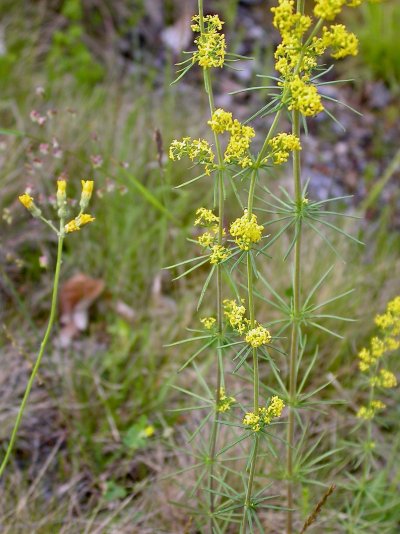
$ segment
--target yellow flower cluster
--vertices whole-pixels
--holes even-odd
[[[218,225],[219,223],[219,217],[216,215],[210,210],[203,207],[201,207],[196,210],[196,219],[194,224],[197,226],[208,226],[212,224],[214,224]]]
[[[211,247],[210,262],[212,264],[219,264],[224,261],[228,259],[231,255],[231,254],[230,250],[222,245],[218,244],[216,244]]]
[[[81,180],[82,190],[80,202],[80,207],[81,211],[84,211],[88,205],[92,195],[94,184],[94,182],[90,180]]]
[[[24,207],[30,212],[33,217],[40,217],[41,215],[41,210],[35,205],[34,200],[29,194],[25,193],[25,194],[19,196],[19,200]]]
[[[323,30],[323,34],[321,40],[324,49],[331,48],[332,50],[331,56],[336,59],[344,58],[349,55],[357,56],[358,50],[358,40],[355,34],[347,31],[345,26],[341,24],[331,25],[330,28],[324,27]]]
[[[253,243],[256,243],[260,241],[262,237],[263,226],[257,224],[257,218],[255,214],[249,215],[247,210],[244,210],[244,215],[233,222],[230,227],[230,233],[234,238],[237,245],[243,250],[248,251]]]
[[[200,17],[197,15],[192,18],[193,23],[191,27],[192,31],[200,33],[199,37],[194,40],[195,44],[197,45],[198,51],[194,53],[192,59],[193,63],[198,63],[202,68],[218,67],[222,67],[224,63],[226,44],[224,34],[219,33],[224,23],[219,19],[218,15],[208,15],[203,18],[204,26],[204,31],[201,31],[200,22]]]
[[[269,145],[271,146],[272,150],[272,155],[274,163],[278,165],[286,162],[288,159],[291,151],[297,151],[301,150],[301,146],[300,141],[298,137],[292,134],[280,133],[269,141]]]
[[[387,406],[384,403],[378,400],[374,400],[370,402],[368,406],[364,406],[360,408],[356,414],[357,418],[365,420],[369,420],[373,419],[377,412],[378,411],[383,409]]]
[[[251,412],[246,413],[243,419],[242,423],[247,426],[251,428],[255,432],[259,432],[266,426],[270,424],[274,418],[280,417],[284,406],[283,400],[276,396],[273,396],[268,407],[259,408],[258,414]]]
[[[213,163],[215,156],[209,143],[204,139],[193,139],[190,137],[185,137],[180,141],[175,139],[171,144],[169,150],[169,157],[172,161],[179,160],[184,156],[187,156],[192,161],[205,166],[205,172],[208,176],[214,168]]]
[[[65,233],[69,233],[80,230],[80,228],[88,223],[92,222],[96,219],[91,216],[91,215],[82,213],[65,225]]]
[[[317,88],[311,81],[311,73],[318,63],[317,58],[324,53],[327,48],[332,48],[332,55],[335,59],[357,54],[358,41],[354,33],[349,33],[343,25],[339,24],[323,28],[322,37],[314,36],[311,41],[306,41],[305,34],[310,28],[312,21],[310,16],[295,12],[294,5],[294,0],[278,0],[278,6],[271,8],[274,15],[273,24],[280,32],[282,39],[275,52],[275,68],[282,75],[283,81],[279,82],[283,89],[284,100],[288,103],[289,110],[297,110],[305,116],[314,116],[324,110]],[[345,4],[352,7],[360,4],[362,0],[316,0],[314,11],[314,16],[327,20],[333,20]]]
[[[333,20],[342,10],[343,6],[354,7],[359,6],[362,2],[362,0],[315,0],[314,13],[316,17],[322,18],[326,20]]]
[[[213,328],[216,322],[216,318],[212,317],[205,317],[200,320],[200,322],[204,325],[205,329],[210,330]]]
[[[370,381],[371,386],[376,386],[389,389],[397,386],[397,380],[395,375],[390,371],[386,369],[381,369],[378,376],[371,376]]]
[[[223,413],[229,411],[232,406],[236,401],[234,397],[226,395],[225,388],[221,386],[219,394],[219,400],[218,404],[216,408],[217,412],[219,412]]]
[[[221,134],[227,131],[230,131],[231,127],[232,127],[233,121],[232,113],[224,111],[224,110],[220,108],[215,110],[210,121],[208,123],[213,131],[217,133],[217,134]]]
[[[389,302],[385,314],[375,316],[375,324],[379,327],[382,332],[381,337],[376,336],[372,338],[369,349],[364,348],[358,353],[359,361],[359,367],[361,371],[365,372],[380,359],[386,354],[400,348],[400,297],[397,297]]]
[[[321,96],[319,94],[316,86],[308,82],[306,78],[302,78],[298,75],[295,75],[288,85],[291,97],[288,107],[289,110],[298,110],[303,116],[314,116],[324,110],[321,100]]]
[[[232,300],[225,299],[223,302],[224,310],[224,314],[228,321],[231,327],[235,330],[241,335],[248,329],[249,323],[248,319],[245,318],[246,310],[243,304],[237,304],[236,301]]]
[[[265,327],[259,325],[254,328],[249,330],[245,336],[245,340],[251,347],[256,348],[265,345],[269,344],[271,340],[271,336],[269,332]]]
[[[248,167],[252,165],[252,161],[248,151],[253,137],[255,136],[255,132],[252,127],[241,124],[237,119],[233,119],[232,113],[224,111],[224,110],[220,108],[215,110],[210,121],[207,122],[211,127],[212,130],[218,134],[222,134],[226,132],[230,132],[230,138],[224,154],[224,162],[239,165],[243,168]]]
[[[400,295],[388,303],[386,313],[381,315],[377,315],[375,319],[375,324],[381,329],[388,332],[392,336],[400,336]]]

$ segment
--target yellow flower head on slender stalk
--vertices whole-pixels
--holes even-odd
[[[230,232],[236,243],[242,250],[248,251],[253,243],[256,243],[260,241],[262,237],[263,226],[258,224],[256,215],[252,214],[249,219],[248,211],[244,209],[244,215],[233,222],[230,227]]]
[[[231,254],[230,250],[225,247],[224,246],[219,244],[216,244],[211,247],[210,262],[212,264],[219,264],[224,261],[228,259],[231,255]]]
[[[66,184],[67,186],[66,180],[60,179],[62,180],[57,180],[57,194],[56,192],[57,205],[59,209],[60,210],[59,215],[63,217],[66,215]]]
[[[224,387],[220,387],[219,394],[219,401],[216,408],[217,412],[225,413],[231,409],[232,405],[236,402],[235,398],[231,396],[227,396]]]
[[[246,309],[242,303],[238,304],[237,302],[233,300],[225,299],[223,302],[224,314],[228,321],[231,327],[235,330],[240,334],[243,334],[248,328],[249,320],[245,318]]]
[[[25,194],[19,196],[19,200],[26,209],[31,210],[31,209],[34,205],[33,197],[25,193]]]
[[[223,109],[219,108],[214,111],[211,119],[208,123],[213,131],[217,133],[217,134],[221,134],[227,131],[230,131],[233,125],[232,113],[224,111]]]
[[[196,214],[195,225],[198,226],[209,226],[213,224],[218,224],[219,222],[219,217],[216,215],[210,210],[203,207],[201,207],[197,209]]]
[[[80,230],[80,228],[88,223],[92,222],[96,219],[95,218],[88,214],[81,214],[81,215],[72,220],[65,225],[65,233],[69,233]]]
[[[254,328],[248,331],[245,337],[245,340],[251,347],[256,348],[265,345],[269,344],[271,340],[271,336],[269,332],[265,327],[259,325]]]
[[[282,400],[277,396],[273,396],[268,406],[259,408],[258,414],[251,412],[246,413],[242,422],[245,425],[251,428],[254,432],[258,432],[271,423],[273,419],[280,417],[285,406]]]
[[[314,116],[324,110],[321,100],[321,98],[316,87],[303,79],[297,75],[288,83],[288,87],[290,95],[290,99],[288,107],[289,110],[298,110],[303,116]]]
[[[33,197],[26,193],[23,193],[25,194],[19,196],[19,200],[24,207],[30,212],[33,217],[37,218],[41,216],[41,210],[35,205]]]
[[[88,205],[92,195],[94,185],[94,181],[90,180],[81,180],[82,188],[82,190],[80,202],[80,207],[82,211],[85,210]]]
[[[278,165],[286,162],[288,159],[291,151],[297,151],[301,150],[301,146],[300,141],[298,137],[292,134],[280,133],[269,141],[269,144],[272,149],[272,157],[275,164]]]
[[[222,67],[224,63],[226,44],[224,34],[219,33],[221,30],[224,23],[219,19],[218,15],[208,15],[203,18],[204,30],[201,30],[199,14],[192,18],[193,25],[192,23],[191,29],[195,32],[200,32],[200,35],[194,41],[197,46],[198,51],[193,54],[192,59],[193,63],[198,63],[200,67],[206,68],[215,67]]]
[[[215,156],[209,143],[204,139],[193,139],[189,137],[185,137],[180,140],[174,140],[171,144],[169,150],[169,157],[172,161],[179,160],[184,156],[189,157],[190,160],[205,166],[205,172],[208,176],[213,169]]]
[[[333,25],[328,28],[324,26],[323,31],[322,42],[325,48],[332,48],[331,56],[336,59],[344,58],[349,55],[357,56],[358,50],[358,40],[355,34],[347,31],[344,25],[341,24]]]
[[[373,400],[368,406],[364,406],[359,409],[356,415],[357,418],[365,420],[369,420],[373,419],[378,411],[383,410],[386,406],[384,403],[378,400]]]
[[[216,322],[216,318],[214,317],[205,317],[200,320],[200,322],[203,324],[205,329],[210,330],[213,328]]]

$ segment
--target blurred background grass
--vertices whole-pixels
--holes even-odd
[[[0,136],[0,236],[1,358],[0,381],[0,440],[4,450],[46,320],[56,245],[53,236],[19,207],[16,198],[28,185],[41,200],[47,215],[53,215],[54,179],[66,174],[70,192],[79,191],[81,178],[94,178],[97,192],[92,207],[97,222],[67,241],[62,274],[64,281],[79,272],[103,282],[105,290],[90,310],[89,328],[61,347],[58,334],[47,352],[7,474],[0,487],[0,521],[2,532],[192,532],[186,513],[168,504],[182,495],[180,480],[161,480],[168,471],[187,466],[191,459],[173,449],[184,444],[181,428],[195,428],[195,419],[168,411],[185,404],[185,398],[168,387],[174,383],[193,384],[192,370],[177,376],[176,371],[188,355],[184,348],[165,348],[166,343],[183,337],[185,327],[197,327],[196,300],[204,279],[204,271],[175,282],[164,268],[196,253],[185,238],[193,236],[193,213],[198,206],[212,204],[212,192],[206,180],[180,190],[172,189],[197,173],[168,161],[165,154],[170,140],[185,135],[206,135],[206,105],[199,73],[192,71],[180,86],[171,86],[179,51],[188,38],[184,30],[196,5],[190,2],[147,0],[106,2],[85,0],[41,1],[2,1],[0,8],[0,128],[9,131]],[[357,323],[345,323],[340,332],[344,339],[329,338],[323,331],[309,332],[308,359],[318,345],[320,356],[311,387],[334,375],[335,385],[321,395],[359,402],[355,355],[373,332],[373,318],[400,290],[398,130],[400,65],[398,61],[400,6],[396,1],[365,5],[345,21],[360,38],[360,55],[338,65],[339,75],[349,81],[334,95],[363,112],[361,119],[344,108],[331,109],[347,129],[344,133],[328,120],[311,123],[304,159],[312,197],[354,194],[341,208],[365,218],[345,227],[366,243],[365,248],[335,241],[344,261],[325,251],[312,233],[305,236],[305,285],[309,290],[329,267],[335,265],[329,280],[329,295],[355,287],[356,291],[346,300],[335,303],[334,314],[358,318]],[[237,73],[217,73],[217,104],[235,109],[237,116],[248,117],[268,99],[266,90],[251,96],[227,96],[227,92],[260,83],[255,73],[271,73],[273,48],[278,36],[272,33],[268,2],[262,1],[206,1],[206,10],[223,14],[230,49],[255,57]],[[398,532],[399,509],[388,504],[383,512],[379,498],[367,510],[375,520],[357,517],[343,504],[348,497],[344,489],[326,512],[325,532],[375,532],[374,520],[381,532]],[[387,457],[398,454],[397,422],[399,393],[394,392],[388,402],[390,408],[376,430]],[[332,409],[318,423],[315,432],[331,432],[331,442],[337,442],[355,425],[351,406]],[[281,295],[290,292],[289,269],[281,264],[282,250],[288,244],[282,239],[271,250],[273,260],[265,264],[265,272]],[[320,474],[321,480],[339,480],[343,469],[354,464],[351,452],[339,452],[335,463]],[[303,516],[308,514],[319,492],[312,487],[303,494]],[[396,465],[380,483],[397,485],[400,473]],[[275,193],[280,185],[290,186],[286,174],[267,182]],[[32,109],[48,117],[42,128],[30,120]],[[260,303],[259,316],[267,322],[278,317]],[[214,356],[205,354],[199,364],[206,373]],[[146,425],[154,425],[155,434],[146,440],[141,435]],[[267,369],[263,370],[265,385],[274,386]],[[204,316],[214,301],[205,299]],[[255,125],[265,132],[263,119]],[[230,207],[227,221],[237,213]],[[278,360],[284,373],[286,360]]]

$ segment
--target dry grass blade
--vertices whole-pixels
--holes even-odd
[[[325,493],[319,502],[318,502],[313,511],[309,516],[305,522],[301,531],[300,534],[304,534],[306,531],[316,520],[327,500],[330,495],[332,494],[336,487],[335,484],[332,484]]]

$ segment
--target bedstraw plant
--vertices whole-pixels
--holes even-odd
[[[206,266],[209,270],[199,297],[198,309],[202,306],[207,289],[215,288],[215,314],[200,318],[201,328],[194,329],[193,337],[171,344],[200,343],[180,370],[192,366],[204,394],[179,388],[198,403],[181,410],[201,410],[203,420],[187,440],[198,443],[193,454],[196,459],[195,468],[201,471],[190,497],[204,490],[200,506],[192,507],[188,501],[180,504],[196,519],[200,528],[204,527],[204,517],[208,518],[210,532],[222,532],[233,523],[241,533],[269,530],[263,523],[262,511],[275,508],[286,515],[286,533],[294,532],[297,487],[305,480],[312,483],[319,465],[327,461],[336,451],[328,451],[316,458],[311,456],[317,444],[303,455],[302,451],[306,430],[307,408],[319,409],[311,400],[324,386],[313,392],[305,392],[305,386],[318,358],[318,351],[312,356],[308,353],[306,329],[321,329],[329,335],[341,336],[323,324],[325,320],[352,320],[322,312],[321,308],[351,293],[347,291],[318,303],[317,292],[328,279],[330,269],[306,295],[302,280],[302,265],[307,260],[302,253],[302,236],[305,231],[314,232],[316,237],[336,252],[328,233],[333,231],[360,243],[333,222],[333,218],[343,215],[329,207],[334,199],[315,201],[309,198],[301,167],[302,135],[307,132],[307,121],[324,112],[333,120],[337,120],[325,104],[333,99],[323,91],[325,85],[324,74],[332,68],[324,63],[357,54],[358,38],[335,20],[344,8],[359,6],[363,0],[315,0],[312,11],[305,15],[304,0],[279,0],[273,9],[273,24],[280,34],[281,41],[275,52],[276,76],[262,75],[270,85],[245,90],[269,90],[272,98],[246,122],[240,121],[232,112],[215,108],[213,88],[214,72],[221,68],[232,68],[242,57],[228,52],[222,22],[218,15],[204,15],[203,0],[198,0],[198,12],[191,23],[196,47],[180,65],[177,82],[192,68],[201,67],[209,106],[208,124],[212,141],[187,137],[172,142],[169,153],[171,161],[187,158],[202,169],[201,174],[177,187],[189,186],[199,180],[209,180],[214,189],[214,205],[198,207],[193,223],[203,231],[194,242],[202,253],[169,268],[186,270],[178,274],[178,279]],[[277,261],[266,253],[284,235],[289,236],[289,245],[285,255],[288,277],[292,277],[291,295],[279,295],[270,281],[263,274],[263,262]],[[266,457],[282,465],[282,442],[286,453],[286,462],[280,473],[287,486],[286,503],[270,493],[273,475],[264,488],[260,482],[260,468]],[[268,186],[278,170],[292,158],[293,194],[281,188],[282,196],[273,195]],[[211,388],[205,379],[199,359],[210,351],[214,352],[215,380]],[[282,317],[265,325],[256,318],[256,298],[266,304],[266,312],[277,309]],[[256,133],[250,122],[256,118],[264,118],[269,127],[258,152],[254,150]],[[241,210],[228,225],[227,214],[238,208],[227,203],[232,197]],[[287,358],[287,377],[275,361],[280,353]],[[260,363],[273,386],[260,383]],[[252,405],[248,406],[248,389],[242,385],[250,382],[252,387]],[[287,118],[291,123],[291,131],[286,131]],[[311,363],[305,367],[306,355]]]
[[[0,477],[2,476],[10,457],[16,440],[19,427],[21,423],[31,390],[38,372],[51,332],[56,316],[58,292],[63,250],[64,239],[71,233],[79,230],[85,225],[95,220],[93,216],[85,212],[89,204],[92,194],[94,183],[92,180],[81,180],[82,190],[79,205],[79,212],[75,217],[69,220],[70,212],[66,191],[67,187],[67,181],[60,178],[57,182],[56,204],[57,214],[59,222],[58,227],[50,220],[43,215],[41,209],[37,206],[33,197],[27,192],[19,196],[20,202],[30,213],[34,218],[39,219],[53,230],[57,236],[58,243],[50,311],[47,326],[41,343],[39,352],[31,372],[17,415],[8,446],[0,467]]]

